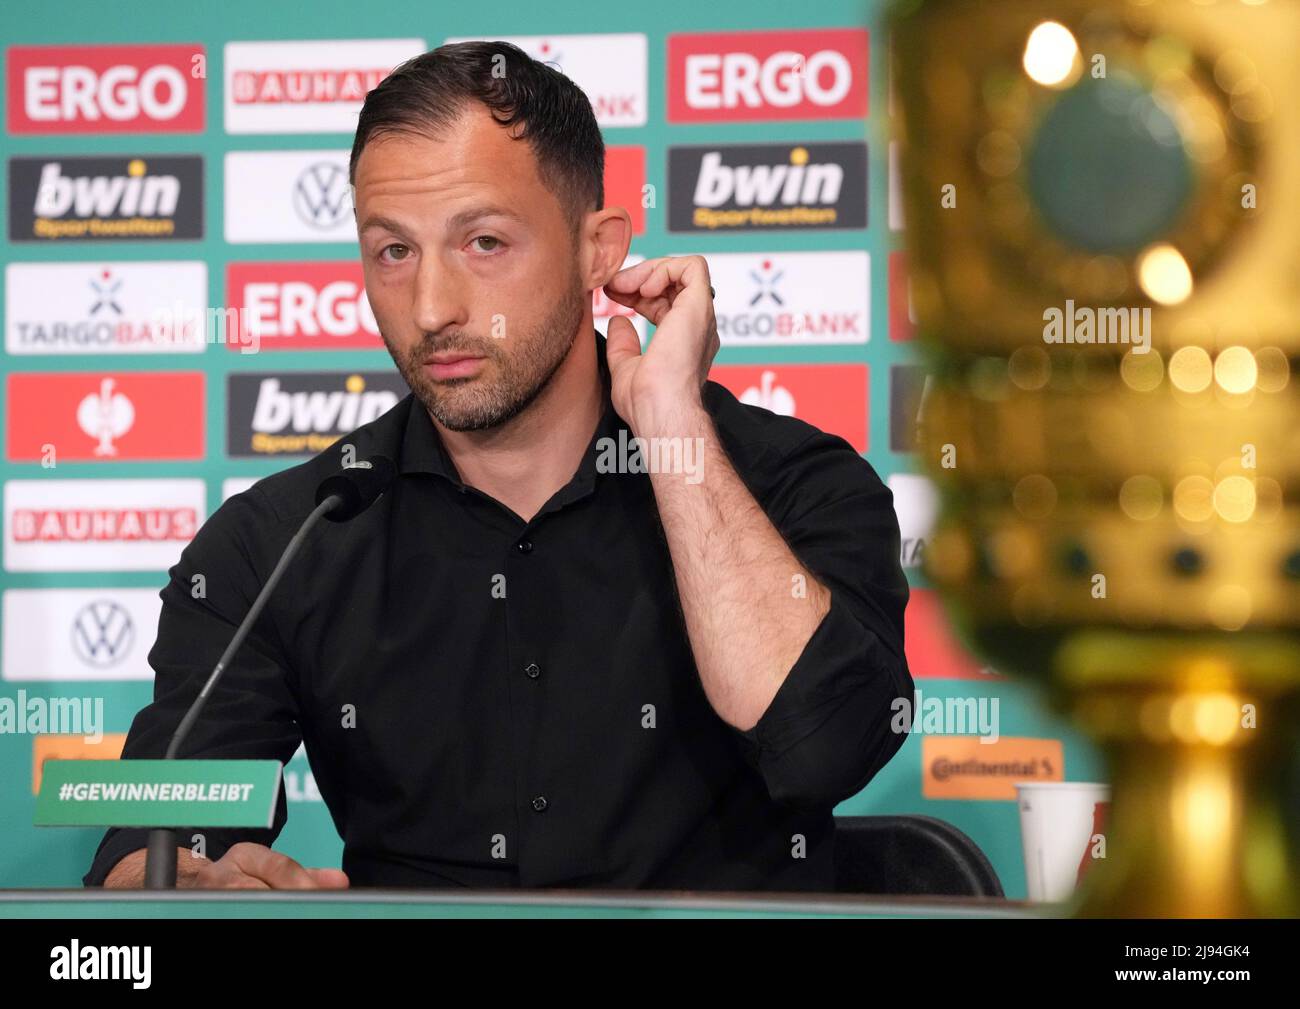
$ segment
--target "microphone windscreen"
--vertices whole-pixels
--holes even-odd
[[[389,488],[396,476],[396,468],[390,460],[383,456],[375,456],[341,469],[321,482],[316,493],[316,501],[318,505],[331,495],[338,495],[343,502],[324,516],[333,522],[344,522],[356,517],[363,512]]]

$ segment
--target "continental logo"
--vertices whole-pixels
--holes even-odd
[[[232,374],[228,376],[228,454],[235,458],[307,455],[321,453],[342,436],[378,417],[394,407],[409,391],[397,372],[289,372],[270,374]]]
[[[200,156],[90,157],[63,156],[46,158],[20,157],[10,158],[9,189],[10,239],[16,242],[82,240],[162,240],[203,238],[203,164]]]
[[[83,760],[96,759],[115,760],[120,759],[127,737],[125,733],[105,733],[98,742],[87,742],[81,735],[46,734],[33,737],[33,794],[39,794],[44,765],[47,760]]]
[[[1004,737],[993,743],[982,742],[979,736],[923,736],[922,741],[922,759],[923,797],[930,799],[975,799],[1016,801],[1016,783],[1064,780],[1063,744],[1060,740],[1017,737]]]
[[[824,142],[801,144],[675,146],[668,149],[669,231],[677,232],[866,228],[867,224],[867,148],[864,142]]]

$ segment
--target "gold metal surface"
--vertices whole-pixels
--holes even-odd
[[[1114,794],[1105,858],[1092,868],[1078,898],[1078,914],[1112,916],[1296,916],[1300,905],[1300,375],[1300,0],[902,0],[891,13],[894,86],[913,304],[930,381],[922,416],[921,454],[945,504],[925,564],[968,643],[999,666],[1042,684],[1105,753]]]

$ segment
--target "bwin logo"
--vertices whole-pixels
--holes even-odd
[[[308,167],[298,178],[293,188],[293,205],[300,218],[310,226],[324,230],[333,228],[348,217],[352,211],[351,188],[348,182],[346,169],[337,163],[319,162]]]
[[[145,160],[133,159],[128,163],[126,175],[104,176],[64,176],[59,162],[51,162],[43,165],[33,210],[37,218],[60,218],[70,213],[77,218],[107,217],[114,216],[168,217],[176,213],[181,187],[180,179],[173,175],[149,175]]]
[[[130,651],[134,641],[135,629],[129,614],[123,607],[109,600],[98,600],[82,608],[74,618],[72,632],[72,643],[74,651],[81,661],[93,667],[106,668],[119,663]]]
[[[698,207],[717,208],[730,203],[737,207],[754,207],[834,205],[839,200],[844,174],[843,168],[837,163],[812,163],[807,148],[795,147],[789,153],[788,164],[726,165],[721,151],[708,151],[702,158],[694,193],[694,202]]]

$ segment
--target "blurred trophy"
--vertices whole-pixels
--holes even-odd
[[[1107,760],[1113,798],[1103,855],[1086,874],[1071,910],[1083,916],[1296,916],[1300,906],[1300,394],[1300,66],[1300,0],[900,0],[891,9],[892,67],[913,307],[931,381],[922,419],[921,451],[944,504],[925,562],[962,636],[994,665],[1035,682],[1096,743]]]

